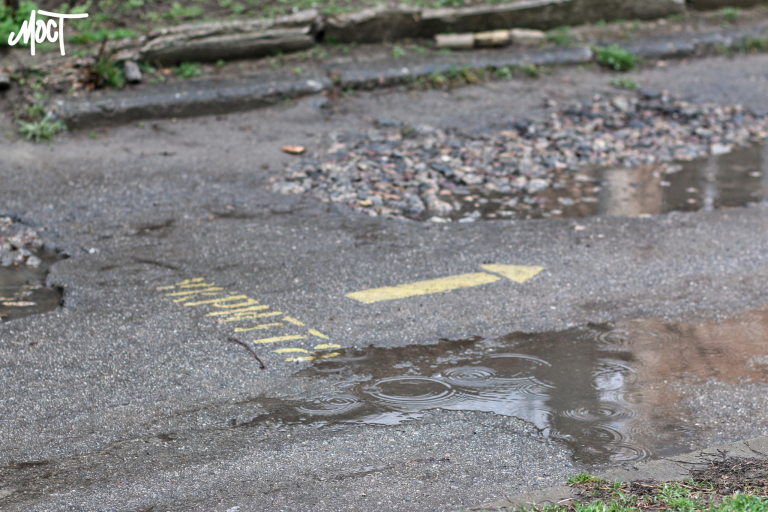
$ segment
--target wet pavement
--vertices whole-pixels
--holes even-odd
[[[63,289],[56,287],[46,287],[46,277],[50,266],[61,258],[54,253],[48,252],[43,252],[36,255],[40,262],[37,266],[31,267],[23,264],[15,266],[0,267],[0,321],[9,321],[30,315],[44,313],[54,310],[59,307],[63,296]]]
[[[691,323],[664,323],[654,319],[639,319],[546,333],[516,333],[489,340],[440,341],[436,344],[388,348],[373,347],[320,352],[316,363],[296,375],[337,381],[333,391],[312,401],[265,399],[258,403],[265,411],[244,424],[251,426],[267,421],[289,424],[314,424],[321,429],[347,424],[396,425],[422,417],[424,411],[434,409],[487,412],[522,419],[537,427],[542,438],[560,441],[569,447],[576,461],[588,464],[637,462],[654,457],[678,454],[703,444],[694,411],[680,406],[680,390],[708,379],[728,383],[768,383],[768,309],[747,312],[742,318]]]
[[[309,144],[328,131],[370,129],[370,120],[386,115],[443,129],[497,127],[541,113],[547,97],[563,96],[564,104],[603,91],[612,75],[561,70],[539,81],[467,88],[446,99],[442,91],[381,93],[348,98],[324,111],[305,101],[247,114],[118,128],[91,137],[74,133],[47,147],[0,141],[0,203],[22,223],[46,227],[43,236],[72,257],[52,264],[46,284],[64,289],[64,308],[0,323],[0,507],[11,510],[107,509],[130,510],[451,510],[562,482],[566,475],[597,467],[631,466],[637,460],[768,433],[765,333],[768,286],[766,203],[760,201],[758,155],[717,154],[716,164],[663,162],[683,169],[623,170],[622,176],[595,175],[597,204],[605,190],[644,191],[626,214],[484,222],[418,222],[364,216],[340,202],[323,202],[311,196],[273,193],[271,180],[296,158],[280,152],[282,145]],[[766,55],[642,71],[636,80],[689,101],[760,108],[767,96],[748,78],[768,65]],[[242,346],[226,340],[232,335],[254,346],[266,369]],[[702,208],[643,216],[690,203]],[[382,300],[367,303],[354,298],[377,290]],[[730,196],[729,175],[746,184]]]
[[[452,197],[457,206],[449,218],[454,221],[467,222],[483,219],[579,218],[600,215],[612,215],[634,217],[655,215],[677,211],[710,211],[714,209],[750,206],[768,200],[768,151],[763,145],[738,149],[728,154],[666,164],[648,164],[632,168],[587,168],[561,181],[532,199],[515,195],[473,193],[470,189]]]

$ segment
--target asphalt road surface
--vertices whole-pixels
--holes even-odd
[[[490,365],[495,354],[516,343],[507,334],[561,332],[546,353],[525,356],[547,365],[567,343],[568,329],[607,329],[642,319],[661,325],[745,325],[764,343],[766,322],[761,312],[768,301],[768,212],[766,204],[702,213],[675,213],[647,218],[608,217],[453,223],[399,221],[359,216],[339,206],[269,191],[269,179],[295,157],[279,151],[286,144],[310,145],[330,130],[366,130],[379,115],[443,128],[496,129],[525,117],[546,115],[545,99],[562,103],[612,90],[607,73],[564,69],[539,79],[477,85],[448,92],[383,91],[336,99],[319,108],[318,97],[228,117],[161,121],[64,136],[50,145],[0,141],[0,210],[42,229],[48,243],[69,256],[53,266],[47,282],[64,287],[64,308],[0,324],[0,509],[15,510],[453,510],[556,483],[582,469],[632,463],[618,452],[590,458],[578,450],[589,434],[555,429],[544,405],[499,410],[451,401],[430,409],[438,389],[385,408],[392,367],[411,377],[404,387],[446,382],[448,366],[474,354]],[[654,447],[651,456],[768,434],[764,352],[749,354],[750,376],[696,371],[691,379],[658,371],[632,402],[663,401],[676,419],[663,437],[674,448]],[[768,55],[678,62],[632,75],[643,84],[691,101],[741,105],[768,112]],[[355,292],[455,277],[451,290],[367,303],[346,296]],[[579,357],[574,354],[543,389],[578,385]],[[641,407],[640,428],[655,436],[660,417]],[[324,402],[343,411],[338,416],[301,412]],[[266,368],[228,336],[252,342]],[[356,402],[363,391],[380,397],[376,409]],[[378,364],[358,363],[355,355],[376,353]],[[714,352],[728,353],[735,331]],[[437,346],[422,353],[408,345]],[[652,367],[640,355],[632,363]],[[364,391],[373,377],[378,389]],[[522,266],[533,276],[519,278]]]

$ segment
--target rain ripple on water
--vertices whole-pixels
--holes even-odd
[[[444,340],[436,345],[418,345],[396,348],[349,349],[336,359],[317,363],[301,374],[311,376],[326,376],[330,371],[365,376],[350,382],[341,392],[293,406],[294,410],[318,421],[392,424],[418,417],[419,412],[434,408],[481,411],[516,417],[537,425],[543,436],[569,444],[575,458],[590,463],[634,461],[693,450],[699,435],[690,412],[678,407],[679,397],[673,384],[711,377],[726,381],[763,381],[768,375],[768,347],[768,309],[749,312],[740,318],[721,322],[705,321],[695,324],[666,324],[651,318],[620,322],[614,325],[590,325],[559,332],[532,334],[516,333],[496,339]]]

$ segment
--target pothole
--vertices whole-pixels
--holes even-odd
[[[7,216],[0,216],[0,322],[5,322],[31,315],[52,311],[60,306],[63,295],[62,288],[46,287],[46,277],[50,266],[61,258],[56,253],[44,250],[44,244],[37,231]]]
[[[339,379],[335,392],[318,395],[309,400],[257,399],[268,412],[249,422],[312,423],[324,428],[350,423],[395,424],[419,417],[427,409],[488,412],[520,418],[537,426],[543,437],[564,442],[573,452],[576,459],[586,463],[633,462],[655,457],[683,453],[701,446],[707,435],[696,423],[695,411],[681,405],[681,390],[707,379],[728,383],[765,383],[768,372],[768,309],[752,311],[741,317],[720,322],[708,320],[697,323],[666,323],[653,319],[626,320],[609,325],[590,325],[557,332],[528,334],[516,333],[496,339],[443,341],[436,345],[335,350],[341,354],[331,359],[321,359],[297,375]]]
[[[325,202],[339,202],[367,215],[423,220],[469,222],[480,219],[563,217],[582,217],[601,214],[637,216],[658,214],[676,210],[690,211],[747,205],[764,201],[768,177],[768,149],[754,145],[768,138],[768,117],[754,115],[739,106],[696,105],[674,100],[650,90],[635,97],[616,96],[610,99],[599,95],[552,114],[546,121],[518,121],[503,129],[472,134],[423,126],[411,128],[395,120],[381,119],[365,133],[332,133],[320,147],[309,150],[308,156],[290,165],[282,179],[276,180],[271,188],[278,193],[311,195]]]

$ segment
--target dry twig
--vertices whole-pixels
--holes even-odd
[[[227,340],[235,342],[243,346],[250,351],[260,364],[262,369],[266,368],[265,364],[255,351],[254,349],[244,342],[236,338],[232,337],[228,337]]]

